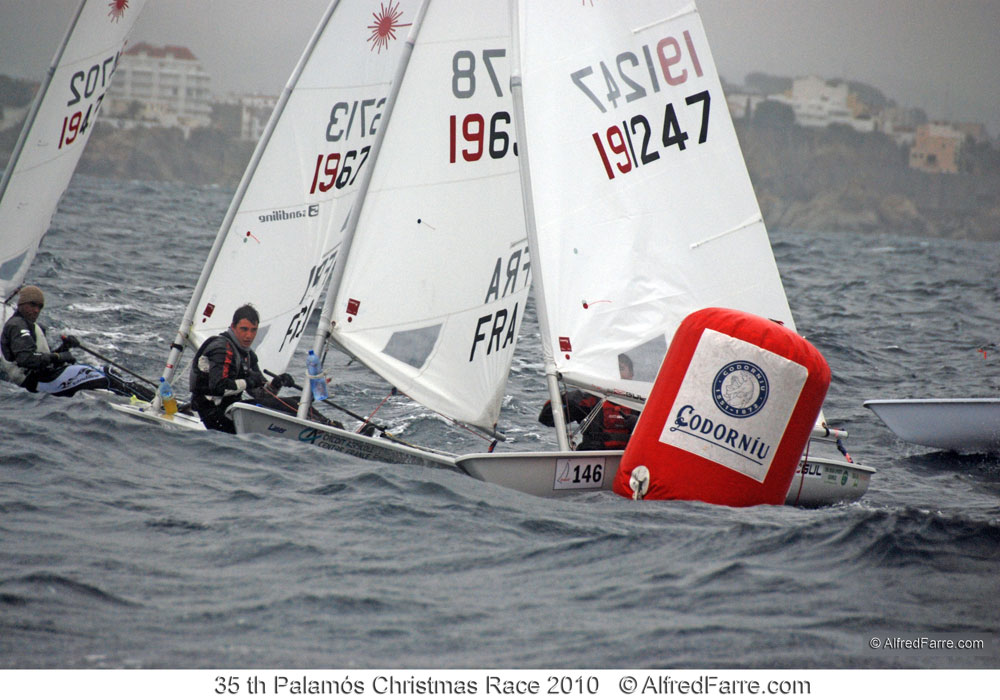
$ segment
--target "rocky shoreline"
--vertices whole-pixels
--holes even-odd
[[[818,130],[766,127],[737,123],[737,132],[768,229],[799,232],[825,232],[892,233],[924,237],[1000,241],[1000,172],[986,168],[984,172],[934,176],[907,168],[905,151],[880,134],[861,134],[848,130]],[[178,129],[151,129],[117,130],[98,124],[78,167],[79,173],[115,179],[162,180],[235,188],[252,153],[255,144],[239,140],[220,130],[197,130],[186,140]],[[0,150],[9,151],[14,141],[5,137]]]

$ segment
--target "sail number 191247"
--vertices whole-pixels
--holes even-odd
[[[593,132],[592,137],[608,179],[614,179],[617,175],[629,173],[634,169],[652,163],[660,158],[659,142],[665,150],[674,146],[680,151],[684,151],[690,134],[682,127],[673,103],[668,103],[663,112],[662,129],[643,114],[639,114],[618,124],[613,124],[604,131]],[[685,104],[689,107],[700,105],[701,122],[697,134],[697,143],[702,144],[708,141],[710,105],[710,93],[706,90],[685,98]]]

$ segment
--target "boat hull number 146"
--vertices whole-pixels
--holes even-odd
[[[569,458],[558,459],[556,464],[553,488],[555,490],[593,489],[602,487],[606,473],[605,457],[581,456]]]

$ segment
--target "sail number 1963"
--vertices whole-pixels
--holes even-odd
[[[605,457],[582,456],[557,460],[553,488],[557,490],[587,489],[602,488],[606,472]]]

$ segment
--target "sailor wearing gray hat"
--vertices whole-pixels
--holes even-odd
[[[45,304],[44,295],[40,287],[28,285],[20,289],[16,312],[8,319],[0,333],[0,378],[21,386],[31,392],[40,392],[69,397],[82,389],[106,389],[125,396],[136,395],[144,399],[152,398],[152,391],[123,380],[108,371],[77,363],[70,350],[81,345],[73,335],[63,336],[61,344],[52,351],[46,337],[44,327],[37,321]]]

